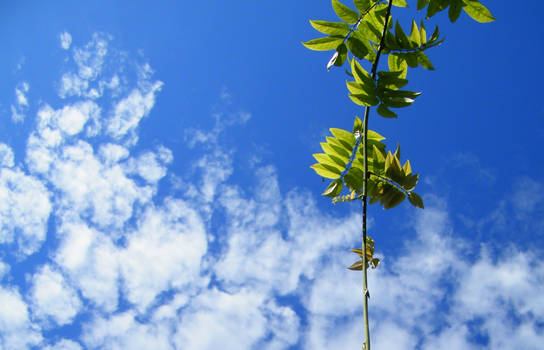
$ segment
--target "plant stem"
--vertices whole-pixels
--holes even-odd
[[[368,300],[370,296],[368,291],[367,274],[367,256],[366,252],[367,230],[367,219],[368,193],[367,184],[369,176],[368,171],[367,149],[368,125],[370,106],[365,107],[363,126],[364,124],[363,135],[363,154],[364,176],[363,182],[362,227],[363,234],[362,241],[363,265],[362,263],[363,281],[363,294],[364,292],[363,307],[364,325],[365,337],[364,350],[370,350],[370,333],[368,315]],[[384,44],[384,40],[388,25],[393,1],[389,0],[385,21],[380,42],[378,48],[376,58],[373,64],[371,74],[375,82],[379,60]]]

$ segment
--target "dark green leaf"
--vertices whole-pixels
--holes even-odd
[[[363,41],[362,41],[357,37],[353,35],[348,38],[346,43],[349,50],[355,56],[360,59],[363,59],[368,54],[368,50]]]
[[[380,116],[387,118],[397,118],[397,114],[392,111],[386,106],[382,103],[377,107],[377,111]]]
[[[303,45],[309,49],[317,51],[324,51],[336,49],[343,41],[345,37],[339,36],[327,36],[329,37],[324,37],[311,40],[306,42],[302,42]]]
[[[406,60],[408,66],[414,68],[418,66],[418,59],[417,61],[418,52],[407,52],[400,55]]]
[[[395,30],[395,35],[397,43],[404,49],[411,49],[414,47],[407,37],[398,21],[396,21]]]
[[[423,51],[419,51],[418,53],[417,51],[417,60],[420,65],[424,68],[429,70],[433,70],[435,69],[431,62],[424,52]]]
[[[478,1],[474,0],[463,0],[463,5],[464,3],[463,9],[468,15],[476,21],[481,23],[485,23],[497,20],[493,17],[488,9]]]
[[[424,209],[424,204],[422,199],[417,193],[413,192],[409,192],[408,197],[409,202],[414,206],[418,208]]]
[[[341,179],[339,179],[330,183],[329,185],[322,194],[324,196],[330,197],[334,197],[338,196],[341,192],[343,187],[343,183]]]
[[[414,99],[406,97],[399,97],[383,96],[382,101],[387,107],[398,108],[406,107],[411,105],[414,101]]]
[[[418,0],[417,3],[417,9],[418,11],[423,9],[428,4],[429,0]]]
[[[395,188],[396,189],[391,192],[393,194],[389,196],[387,196],[387,198],[384,202],[384,209],[390,209],[398,205],[403,202],[406,197],[404,193]]]
[[[449,18],[452,23],[456,21],[459,17],[460,16],[463,5],[463,4],[462,0],[453,0],[450,6],[448,13]]]
[[[357,12],[351,9],[343,4],[337,0],[332,0],[332,6],[338,17],[344,21],[350,24],[354,24],[358,21],[359,15]]]

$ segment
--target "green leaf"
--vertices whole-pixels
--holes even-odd
[[[362,13],[366,12],[372,5],[371,0],[354,0],[354,4],[357,9]]]
[[[387,96],[387,95],[382,97],[382,103],[386,105],[387,107],[398,108],[406,107],[411,105],[414,101],[414,99],[406,97],[397,97]]]
[[[402,192],[395,188],[396,189],[392,190],[391,195],[387,195],[387,197],[384,201],[384,209],[390,209],[402,203],[406,197],[406,195]]]
[[[338,17],[344,21],[350,24],[354,24],[358,21],[359,15],[357,12],[351,9],[343,4],[337,0],[332,0],[332,6]]]
[[[416,46],[420,46],[421,44],[420,32],[414,19],[412,22],[412,24],[410,38],[409,38]]]
[[[381,33],[379,24],[375,24],[371,19],[373,17],[369,16],[365,16],[362,22],[359,26],[358,31],[362,33],[362,35],[370,40],[375,43],[380,43]]]
[[[398,117],[397,114],[390,110],[387,106],[382,103],[377,107],[377,111],[380,116],[387,118],[396,118]]]
[[[399,78],[405,78],[407,74],[408,69],[408,65],[403,55],[396,53],[391,53],[388,57],[388,62],[389,70],[392,72],[399,72]],[[401,79],[407,82],[405,83],[409,82],[405,79]],[[399,87],[399,88],[405,85],[405,84]]]
[[[375,97],[377,96],[371,96],[363,94],[350,94],[349,96],[352,101],[358,105],[365,106],[373,106],[377,105],[380,101]]]
[[[341,141],[333,137],[326,137],[327,143],[328,143],[332,146],[340,148],[345,151],[348,155],[348,157],[350,156],[353,150],[353,146],[344,141]]]
[[[336,49],[344,40],[344,37],[340,36],[327,36],[329,37],[324,37],[311,40],[306,42],[302,42],[303,45],[309,49],[317,51],[324,51]]]
[[[417,3],[417,9],[418,11],[423,9],[429,2],[429,0],[418,0]]]
[[[414,68],[418,66],[418,62],[417,58],[418,52],[406,52],[408,53],[403,53],[401,54],[402,56],[406,61],[408,66]]]
[[[346,43],[349,50],[355,56],[360,59],[362,59],[367,55],[369,51],[364,42],[359,39],[359,37],[352,35],[347,39]]]
[[[437,13],[443,10],[449,5],[449,1],[439,0],[430,0],[429,5],[427,8],[426,18],[430,18],[436,14]]]
[[[402,90],[384,89],[383,96],[394,97],[404,97],[412,99],[414,99],[421,95],[421,93],[419,92],[415,92],[407,90]]]
[[[332,145],[328,143],[322,142],[320,144],[325,154],[329,155],[330,158],[334,157],[339,158],[344,166],[349,161],[350,155],[343,147],[335,146],[337,145]]]
[[[423,44],[423,45],[427,43],[426,31],[423,20],[421,20],[420,29],[420,43]]]
[[[345,164],[340,164],[336,161],[333,160],[329,155],[321,153],[315,153],[317,154],[313,154],[314,160],[315,159],[321,164],[328,167],[333,168],[337,171],[342,172],[345,168]],[[331,171],[333,171],[332,168]]]
[[[342,129],[336,128],[329,128],[330,131],[336,139],[349,145],[349,146],[352,150],[354,146],[356,141],[355,138],[351,132]]]
[[[408,7],[408,5],[405,0],[393,0],[393,6],[402,7]]]
[[[412,49],[413,47],[412,43],[411,43],[406,35],[403,30],[397,19],[395,27],[395,35],[397,43],[404,49]]]
[[[351,133],[355,134],[353,135],[360,134],[363,132],[363,124],[360,118],[356,116],[355,119],[353,127],[353,132]]]
[[[450,21],[450,22],[454,23],[459,17],[460,16],[463,5],[463,4],[462,0],[453,0],[451,4],[449,9],[448,14]]]
[[[417,51],[417,62],[424,68],[429,70],[433,70],[435,69],[431,62],[424,52],[423,51],[419,51],[418,53]]]
[[[318,20],[310,20],[310,24],[311,24],[313,28],[322,33],[332,35],[336,35],[345,36],[350,32],[350,27],[347,23],[339,22],[333,22]]]
[[[375,268],[373,269],[377,268],[378,264],[379,266],[380,260],[377,258],[373,258],[371,261],[372,268]]]
[[[472,18],[476,21],[481,23],[485,23],[497,20],[493,17],[488,9],[478,1],[474,0],[462,0],[464,5],[463,10]]]
[[[330,197],[334,197],[338,196],[341,192],[343,187],[343,183],[341,179],[339,179],[330,183],[329,185],[322,194],[324,196]]]
[[[310,167],[319,175],[325,178],[333,179],[337,179],[340,175],[340,172],[337,171],[336,168],[329,167],[319,163],[315,163]]]
[[[366,91],[372,92],[373,95],[374,86],[374,82],[369,73],[361,66],[357,60],[353,59],[351,62],[351,66],[352,72],[357,82],[363,85]]]
[[[351,94],[366,94],[365,90],[363,85],[355,81],[346,81],[346,84],[348,89]]]
[[[424,209],[424,204],[422,199],[417,193],[413,192],[409,192],[408,197],[409,202],[415,207],[419,208]]]

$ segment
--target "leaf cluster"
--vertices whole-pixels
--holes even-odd
[[[365,249],[366,251],[366,268],[368,269],[369,265],[375,268],[379,265],[380,261],[379,259],[373,256],[375,247],[374,241],[371,237],[367,236],[366,239]],[[361,248],[350,249],[350,251],[358,255],[361,259],[352,264],[352,265],[347,268],[354,271],[362,271],[363,262],[363,254]]]
[[[324,153],[317,153],[312,156],[318,161],[310,167],[319,175],[332,180],[323,193],[324,196],[333,197],[333,203],[346,202],[362,198],[364,182],[364,156],[360,141],[363,133],[361,120],[356,117],[352,133],[346,130],[335,128],[330,129],[332,136],[326,137],[326,142],[321,142],[321,147]],[[413,191],[418,181],[418,174],[413,174],[409,159],[402,166],[400,147],[393,153],[386,151],[386,145],[382,142],[385,138],[376,132],[368,130],[367,144],[368,148],[367,157],[368,170],[367,185],[367,193],[370,203],[378,203],[385,209],[389,209],[401,204],[407,197],[412,205],[419,208],[424,208],[422,198]],[[346,195],[341,195],[345,188],[350,192]]]

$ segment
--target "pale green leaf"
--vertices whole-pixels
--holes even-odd
[[[333,22],[318,20],[310,20],[310,25],[317,30],[322,33],[332,35],[346,36],[350,32],[350,27],[347,23],[339,22]]]
[[[324,37],[311,40],[306,42],[302,42],[303,45],[309,49],[317,51],[322,51],[333,50],[337,49],[338,46],[343,43],[345,37],[339,36],[327,36],[329,37]]]
[[[325,178],[333,179],[337,179],[340,175],[340,172],[338,171],[334,168],[323,165],[324,164],[316,163],[318,164],[313,164],[311,167],[317,174]]]
[[[354,4],[357,9],[362,13],[366,12],[372,5],[372,4],[371,0],[354,0]]]
[[[344,21],[350,24],[354,24],[358,21],[359,15],[357,12],[351,9],[343,4],[337,0],[332,0],[332,6],[338,17]]]
[[[408,5],[405,0],[393,0],[393,6],[402,7],[408,7]]]
[[[365,106],[373,106],[377,105],[380,101],[375,97],[377,96],[371,96],[363,94],[350,94],[349,96],[352,101],[358,105]]]

